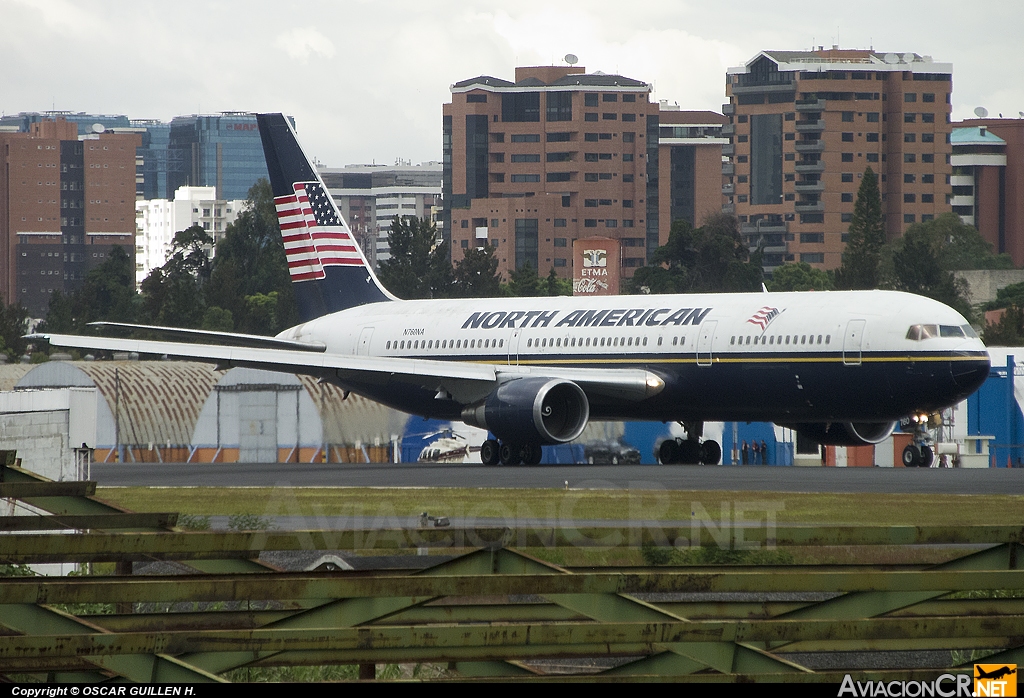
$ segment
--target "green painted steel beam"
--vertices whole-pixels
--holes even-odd
[[[0,517],[0,532],[59,530],[79,529],[84,530],[105,530],[128,529],[135,530],[157,528],[167,529],[175,525],[179,515],[175,513],[114,513],[110,514],[74,515],[17,516]]]
[[[101,628],[86,623],[71,615],[55,609],[42,606],[0,604],[0,625],[22,635],[8,635],[3,637],[13,649],[5,654],[12,659],[46,658],[47,653],[28,650],[41,636],[69,638],[108,637]],[[160,675],[161,681],[188,682],[198,682],[221,681],[216,677],[169,657],[147,656],[119,650],[115,652],[87,657],[97,670],[103,670],[138,681],[150,681],[154,675]],[[106,675],[93,672],[91,681],[106,681]],[[79,655],[75,661],[85,658]],[[0,667],[4,664],[5,660],[0,660]]]
[[[383,576],[347,573],[273,573],[261,575],[209,575],[195,578],[163,577],[8,578],[3,581],[4,599],[9,603],[158,602],[191,601],[336,599],[340,598],[469,596],[490,595],[620,593],[811,592],[875,591],[902,594],[909,591],[935,591],[1024,589],[1024,570],[957,570],[859,573],[802,572],[797,568],[790,572],[769,574],[723,572],[715,573],[650,572],[630,575],[598,574],[518,574],[474,575],[458,574]]]
[[[170,654],[187,658],[191,652],[262,652],[316,650],[348,650],[356,653],[365,650],[419,650],[440,658],[449,649],[477,649],[515,658],[518,648],[548,646],[581,656],[573,647],[606,647],[600,655],[630,652],[643,645],[651,652],[658,645],[685,643],[718,645],[754,641],[850,641],[958,638],[957,647],[964,638],[997,638],[1003,641],[1024,632],[1024,616],[949,618],[777,621],[582,622],[467,625],[333,627],[325,623],[315,627],[229,630],[117,633],[36,634],[31,636],[0,636],[0,661],[7,657],[92,657]]]
[[[635,529],[627,527],[610,527],[587,529],[509,529],[495,528],[451,529],[447,528],[315,531],[293,531],[229,532],[217,531],[183,532],[150,531],[139,534],[111,533],[89,533],[76,536],[73,545],[62,535],[40,534],[18,536],[16,540],[0,540],[0,556],[18,562],[64,561],[70,562],[120,558],[201,559],[219,555],[236,556],[259,550],[351,550],[360,549],[399,550],[428,547],[454,548],[501,547],[511,539],[523,539],[524,547],[549,547],[628,544]],[[792,528],[758,532],[754,529],[729,529],[724,545],[741,548],[749,542],[758,548],[766,539],[782,545],[865,545],[938,544],[957,545],[1000,544],[1017,541],[1021,536],[1021,528],[1006,526],[967,526],[963,527],[874,527]],[[659,534],[671,534],[685,529],[659,529]]]
[[[22,500],[29,498],[69,497],[81,497],[95,494],[96,482],[92,481],[68,481],[66,482],[0,482],[0,498],[8,498]]]

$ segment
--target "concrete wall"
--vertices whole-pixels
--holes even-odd
[[[998,290],[1010,285],[1024,282],[1024,269],[1012,269],[1010,270],[971,270],[955,272],[956,276],[963,279],[967,282],[969,290],[969,300],[974,305],[983,304],[995,299]]]
[[[96,417],[98,394],[94,388],[66,388],[54,390],[31,390],[0,393],[0,449],[16,449],[25,468],[55,481],[86,479],[91,448],[96,445]]]

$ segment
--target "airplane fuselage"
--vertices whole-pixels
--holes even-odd
[[[280,334],[294,340],[323,342],[330,353],[504,364],[525,367],[644,368],[666,381],[661,393],[640,403],[597,398],[591,399],[591,419],[758,421],[892,421],[917,411],[935,411],[957,403],[976,389],[989,373],[988,352],[961,315],[945,305],[920,296],[888,291],[852,291],[844,292],[665,295],[428,300],[372,303],[318,318]],[[428,390],[380,382],[344,386],[403,411],[439,418],[456,418],[464,405]]]

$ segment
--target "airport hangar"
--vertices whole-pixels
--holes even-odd
[[[311,377],[241,368],[221,371],[208,364],[178,361],[129,361],[51,361],[41,364],[0,364],[0,449],[17,449],[26,468],[57,480],[86,478],[90,462],[320,462],[351,463],[415,461],[425,444],[448,425],[413,417],[320,382]],[[1024,365],[1018,366],[1014,357],[1024,357],[1024,348],[993,348],[991,376],[978,392],[946,413],[939,440],[957,443],[960,465],[967,467],[1019,467],[1024,461]],[[719,432],[726,465],[732,462],[734,444],[765,441],[767,454],[748,464],[811,465],[823,462],[818,449],[800,449],[793,431],[765,423],[707,424],[708,432]],[[642,463],[653,464],[655,448],[662,439],[673,435],[677,425],[640,422],[590,425],[580,441],[620,441],[639,450]],[[826,465],[900,465],[900,452],[911,435],[898,432],[877,446],[826,449]],[[583,451],[545,447],[545,462],[566,462],[566,457],[579,459]],[[734,458],[743,463],[738,446]]]

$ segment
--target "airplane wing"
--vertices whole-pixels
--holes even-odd
[[[527,376],[561,378],[575,382],[590,396],[637,401],[656,395],[664,388],[664,381],[654,373],[641,369],[601,369],[531,366],[405,358],[316,353],[306,350],[195,344],[191,343],[42,333],[26,336],[29,341],[47,341],[54,346],[160,355],[214,363],[223,368],[244,367],[311,375],[342,385],[398,382],[446,392],[462,404],[480,401],[502,383]]]
[[[102,321],[88,323],[89,326],[104,329],[108,328],[145,331],[189,341],[202,342],[210,342],[233,346],[241,346],[257,348],[272,348],[316,352],[326,352],[326,345],[322,343],[310,343],[265,336],[239,333],[177,328],[173,327]]]

